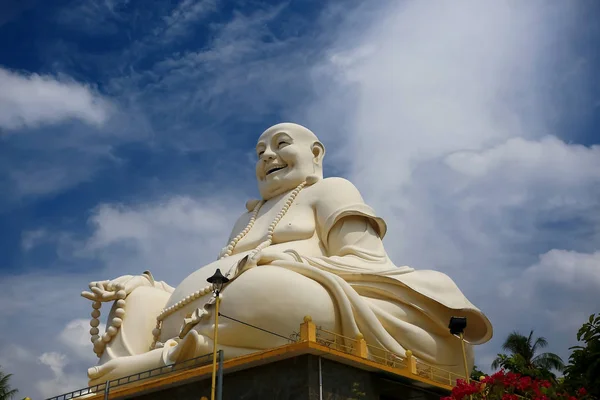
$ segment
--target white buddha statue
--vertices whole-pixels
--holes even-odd
[[[439,272],[395,266],[387,256],[382,240],[386,232],[386,225],[363,200],[355,185],[342,178],[323,178],[322,167],[325,149],[313,132],[302,126],[283,122],[268,129],[258,138],[256,173],[261,201],[250,201],[233,228],[228,246],[222,250],[218,260],[195,271],[174,288],[163,282],[156,282],[149,272],[136,276],[124,276],[111,281],[93,282],[83,296],[93,301],[92,340],[100,364],[88,370],[90,385],[212,352],[214,296],[206,280],[219,268],[230,280],[221,293],[221,312],[249,324],[284,335],[297,331],[304,316],[309,315],[318,326],[351,338],[363,335],[367,343],[401,355],[408,349],[420,360],[460,374],[464,371],[460,342],[447,330],[450,316],[465,316],[469,321],[463,338],[471,344],[485,343],[493,336],[491,324],[481,311],[469,302],[449,277]],[[285,344],[286,340],[231,320],[219,319],[218,346],[230,358]],[[113,302],[106,332],[99,336],[98,328],[101,302]],[[473,353],[469,344],[467,356],[472,367]]]

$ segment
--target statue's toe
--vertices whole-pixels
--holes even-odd
[[[116,369],[119,364],[116,360],[111,360],[105,364],[98,366],[92,367],[88,369],[88,378],[91,380],[99,379],[105,376],[111,372]]]
[[[100,376],[100,367],[97,366],[89,368],[87,372],[89,380],[90,379],[95,379]]]

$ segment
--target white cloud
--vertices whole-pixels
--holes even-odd
[[[49,367],[55,375],[59,376],[63,374],[63,369],[67,363],[65,355],[55,352],[45,352],[38,358],[39,362]]]
[[[168,16],[163,17],[164,26],[155,31],[155,35],[160,36],[165,43],[169,42],[188,33],[191,25],[199,23],[199,19],[216,10],[217,0],[183,0],[175,6]]]
[[[33,128],[47,124],[52,124],[71,119],[77,119],[95,126],[100,126],[108,119],[110,112],[110,103],[92,90],[91,88],[71,80],[60,80],[50,76],[43,76],[36,74],[27,75],[8,70],[0,67],[0,117],[0,128],[8,130],[15,130],[25,128]]]
[[[67,275],[52,270],[47,274],[28,274],[16,276],[3,276],[0,282],[0,320],[10,322],[0,324],[0,337],[4,338],[0,346],[0,364],[6,372],[14,374],[11,380],[12,386],[19,389],[21,395],[33,398],[45,398],[87,386],[86,368],[94,364],[96,360],[89,337],[89,321],[84,319],[73,320],[74,316],[85,318],[90,312],[91,308],[88,301],[80,297],[80,293],[94,277],[83,275]]]
[[[59,12],[57,16],[61,25],[80,30],[90,35],[101,35],[114,34],[118,32],[118,27],[117,22],[123,22],[124,18],[122,14],[123,9],[128,5],[129,0],[80,0],[73,2]]]
[[[532,285],[542,282],[547,282],[561,285],[574,292],[581,291],[600,292],[600,251],[589,254],[581,253],[573,251],[559,250],[555,249],[540,256],[540,262],[526,269],[524,275]]]
[[[83,388],[87,386],[87,380],[80,374],[70,374],[65,372],[65,368],[69,363],[68,357],[64,354],[56,352],[44,352],[39,358],[39,363],[45,365],[52,371],[53,377],[50,379],[42,379],[36,382],[35,385],[40,394],[46,398],[65,392],[66,388]]]
[[[547,75],[560,74],[558,61],[549,43],[569,24],[570,10],[535,2],[464,2],[441,6],[426,2],[386,2],[376,11],[356,10],[345,16],[349,28],[338,29],[338,22],[329,21],[339,38],[324,60],[313,66],[313,53],[291,51],[290,43],[261,42],[262,35],[270,33],[264,24],[277,16],[277,11],[238,16],[217,32],[213,47],[168,58],[144,77],[150,81],[144,94],[161,93],[148,103],[149,109],[176,114],[178,123],[205,109],[212,114],[227,105],[215,118],[224,120],[243,108],[257,119],[282,108],[290,116],[306,115],[303,119],[328,145],[328,173],[344,164],[368,201],[387,219],[390,229],[385,244],[396,263],[441,270],[450,274],[473,302],[490,315],[497,331],[495,339],[480,350],[478,365],[485,370],[509,330],[534,328],[549,338],[552,349],[563,355],[575,339],[574,330],[585,318],[588,306],[599,303],[591,292],[579,292],[574,302],[556,298],[548,287],[558,288],[566,300],[582,282],[594,282],[594,266],[600,241],[598,181],[598,148],[567,144],[551,123],[548,111],[561,106],[553,96]],[[73,315],[84,316],[89,307],[64,302],[76,298],[89,279],[102,279],[151,269],[157,278],[174,285],[195,268],[215,259],[237,215],[243,211],[244,196],[227,194],[229,183],[223,181],[222,197],[167,196],[162,201],[151,199],[142,204],[104,204],[95,209],[89,221],[92,233],[74,256],[95,260],[99,269],[75,278],[34,276],[27,279],[0,282],[0,295],[11,302],[0,301],[0,316],[27,315],[23,326],[34,326],[33,332],[48,330],[47,315],[54,315],[57,343],[46,343],[44,351],[65,354],[65,368],[75,364],[75,354],[54,350],[70,336],[83,347],[83,322],[72,321]],[[176,136],[180,125],[168,126],[172,142],[207,141],[203,135]],[[568,329],[555,329],[571,304],[578,304],[579,313],[569,313]],[[306,111],[305,87],[309,77],[315,81],[314,99]],[[514,282],[526,284],[520,292],[529,291],[530,297],[508,296]],[[80,363],[79,376],[84,378],[85,365]],[[2,327],[14,337],[16,328]],[[251,53],[254,45],[260,46],[261,53]],[[76,388],[64,386],[57,392]]]
[[[501,321],[511,321],[512,327],[501,326],[502,333],[514,328],[515,323],[523,333],[535,328],[536,335],[545,336],[551,345],[551,351],[557,352],[566,361],[569,354],[567,348],[576,344],[576,332],[592,313],[597,313],[600,302],[600,252],[586,253],[553,249],[541,255],[536,263],[520,271],[515,271],[511,277],[498,283],[498,294],[493,296],[503,309],[500,314],[504,317]]]
[[[328,110],[331,103],[344,99],[352,124],[347,135],[349,158],[353,159],[353,173],[360,183],[378,191],[386,191],[381,186],[393,182],[400,184],[408,180],[413,163],[460,149],[476,149],[499,140],[514,136],[539,134],[540,126],[536,126],[543,110],[537,102],[540,92],[533,90],[543,76],[535,69],[548,54],[541,54],[545,35],[552,18],[547,7],[540,9],[532,4],[521,5],[504,2],[471,2],[433,6],[427,2],[408,2],[388,4],[385,18],[355,33],[349,31],[340,33],[340,42],[321,68],[339,76],[343,83],[322,101],[317,102],[316,109]],[[394,169],[373,160],[374,153],[378,160],[395,160]],[[339,97],[348,86],[354,89],[354,97]],[[314,119],[318,125],[321,116],[317,114]],[[525,110],[532,118],[523,117]],[[374,180],[373,175],[386,178]]]
[[[14,373],[13,382],[25,395],[49,397],[87,386],[85,371],[97,362],[90,341],[88,316],[91,310],[89,302],[78,295],[93,280],[108,279],[127,274],[138,274],[149,268],[157,278],[174,285],[197,268],[216,259],[221,248],[227,244],[227,237],[236,218],[244,211],[245,195],[238,193],[220,193],[217,197],[209,194],[205,197],[174,196],[161,201],[125,205],[119,204],[104,204],[95,209],[89,219],[91,234],[83,240],[66,233],[43,230],[34,230],[24,236],[23,245],[31,249],[47,236],[55,241],[63,260],[91,266],[80,274],[42,273],[4,277],[0,282],[0,319],[16,322],[0,325],[0,337],[9,338],[8,345],[0,348],[0,362],[10,365],[9,372]],[[33,375],[39,382],[27,393],[22,390],[29,387]]]
[[[38,229],[30,231],[23,232],[21,240],[21,246],[23,250],[28,251],[35,247],[47,239],[48,235],[47,229]]]
[[[89,365],[93,365],[97,362],[97,358],[93,351],[93,346],[90,339],[91,337],[89,331],[91,327],[88,319],[76,319],[69,322],[62,331],[58,334],[58,340],[63,344],[81,360],[87,361]],[[104,332],[106,327],[105,323],[101,323],[98,327],[100,332]]]
[[[535,179],[558,180],[560,185],[567,185],[574,181],[600,179],[600,146],[587,147],[580,145],[568,145],[556,137],[545,137],[537,141],[528,140],[520,137],[514,137],[497,146],[487,148],[481,152],[473,151],[460,151],[449,155],[446,159],[446,163],[453,169],[465,175],[473,177],[482,177],[492,174],[501,174],[508,179],[517,180],[525,180],[522,175],[526,173],[528,178],[533,178],[532,174],[536,174]]]
[[[104,261],[107,271],[97,271],[101,274],[140,273],[147,269],[151,270],[158,280],[167,280],[172,286],[200,266],[216,259],[221,248],[226,245],[228,236],[235,220],[245,210],[244,205],[246,197],[221,194],[217,197],[192,198],[185,196],[176,196],[161,202],[154,202],[126,206],[106,204],[99,207],[89,220],[94,232],[86,242],[84,253],[88,256],[96,257]],[[109,279],[111,275],[96,278]]]
[[[46,169],[40,168],[40,164],[34,167],[22,170],[15,169],[9,172],[10,179],[14,184],[14,193],[20,196],[38,196],[50,193],[58,192],[69,187],[75,183],[83,182],[93,174],[95,167],[91,166],[73,170],[62,165]]]
[[[594,305],[600,304],[600,283],[600,250],[593,253],[582,253],[574,251],[554,249],[540,256],[539,262],[525,269],[518,282],[513,283],[515,289],[529,287],[529,291],[521,291],[520,294],[530,293],[537,289],[543,289],[548,286],[568,291],[572,294],[571,301],[585,299],[587,295],[594,295],[597,300]],[[518,290],[509,292],[515,294]]]
[[[4,367],[13,365],[15,363],[23,363],[30,362],[38,360],[30,350],[23,346],[17,344],[5,349],[4,348],[0,357],[0,366],[4,366]]]
[[[172,53],[146,70],[132,69],[131,74],[113,79],[110,83],[113,92],[132,97],[132,101],[140,102],[152,120],[154,129],[168,131],[169,135],[159,136],[155,138],[186,152],[226,147],[228,144],[221,133],[228,130],[232,124],[254,124],[278,110],[293,110],[309,91],[307,60],[320,50],[293,36],[279,39],[272,29],[272,25],[286,10],[285,4],[254,9],[247,13],[235,12],[229,21],[209,25],[210,35],[209,42],[189,47],[185,51]]]
[[[600,244],[600,148],[569,144],[564,139],[570,133],[557,131],[558,122],[573,117],[564,99],[577,98],[577,104],[587,105],[582,89],[586,73],[571,73],[581,62],[553,44],[570,36],[578,6],[573,4],[551,5],[541,2],[494,2],[466,1],[457,3],[389,2],[370,15],[360,8],[347,16],[348,26],[337,32],[337,40],[323,60],[313,68],[316,97],[306,112],[310,128],[329,141],[328,154],[349,169],[348,177],[358,185],[368,202],[388,220],[389,232],[385,242],[392,258],[400,265],[408,264],[421,269],[437,269],[450,274],[471,300],[489,315],[495,327],[495,339],[479,349],[478,355],[488,361],[495,355],[507,333],[515,329],[526,331],[534,327],[550,339],[551,349],[566,357],[569,346],[574,344],[576,328],[558,330],[553,326],[564,307],[548,300],[554,295],[547,285],[519,286],[519,290],[529,290],[531,297],[527,302],[519,296],[503,297],[512,283],[523,278],[524,271],[578,271],[560,280],[564,290],[587,279],[593,281],[594,260],[583,261],[572,254],[594,255]],[[576,296],[582,316],[600,301],[591,291]],[[556,248],[566,249],[571,256],[549,251]]]

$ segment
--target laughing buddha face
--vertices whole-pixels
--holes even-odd
[[[266,200],[287,192],[293,189],[312,175],[322,179],[322,162],[325,152],[324,147],[313,132],[302,126],[290,123],[283,123],[270,127],[260,135],[256,148],[258,160],[256,166],[256,175],[261,196]]]

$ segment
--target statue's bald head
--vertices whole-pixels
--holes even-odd
[[[325,152],[325,148],[314,133],[306,127],[292,123],[280,123],[269,128],[260,135],[256,147],[258,159],[256,173],[260,191],[263,198],[267,199],[292,189],[310,176],[322,178],[322,163]]]
[[[300,141],[313,142],[319,142],[318,137],[309,129],[301,125],[293,123],[286,122],[274,125],[268,128],[263,132],[259,138],[259,142],[264,136],[274,134],[280,132],[285,132],[291,136],[296,140]]]

